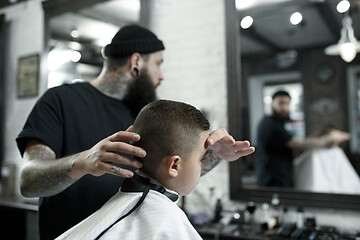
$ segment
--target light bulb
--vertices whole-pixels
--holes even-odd
[[[253,18],[251,16],[247,16],[242,19],[240,24],[243,29],[246,29],[250,27],[253,23]]]
[[[70,57],[72,62],[78,62],[81,58],[81,53],[77,51],[73,51],[72,50],[71,55]]]
[[[340,55],[343,60],[347,62],[351,62],[356,56],[356,47],[354,43],[350,42],[346,42],[346,43],[341,44],[340,49]]]
[[[302,20],[302,14],[298,12],[296,12],[292,14],[290,18],[290,22],[294,25],[298,25]]]
[[[340,1],[337,5],[337,7],[336,7],[338,12],[341,13],[343,13],[349,10],[350,6],[350,4],[348,0],[344,0]]]
[[[73,29],[70,34],[73,38],[78,38],[79,36],[79,32],[75,29]]]

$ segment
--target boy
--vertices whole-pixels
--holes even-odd
[[[143,167],[134,178],[126,180],[118,193],[113,196],[102,208],[57,238],[60,239],[182,239],[202,239],[196,231],[180,208],[174,203],[179,195],[185,195],[190,193],[198,183],[201,174],[202,160],[207,151],[206,141],[209,136],[208,130],[210,126],[208,121],[201,112],[192,106],[184,103],[164,100],[160,100],[149,104],[142,109],[135,121],[132,131],[140,134],[141,138],[135,145],[146,149],[147,155],[143,160]]]

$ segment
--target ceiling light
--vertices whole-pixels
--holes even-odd
[[[253,18],[250,16],[245,16],[241,21],[240,26],[242,27],[240,28],[246,29],[250,27],[253,23]]]
[[[79,32],[75,29],[73,29],[70,34],[73,38],[78,38],[79,36]]]
[[[325,54],[330,55],[340,55],[343,60],[347,62],[351,62],[356,56],[357,52],[360,52],[360,42],[358,42],[354,35],[354,31],[352,25],[352,21],[350,17],[351,16],[345,15],[342,22],[343,25],[341,31],[341,37],[337,44],[332,45],[326,48],[325,50]]]
[[[63,64],[66,64],[72,61],[73,62],[78,62],[81,58],[81,54],[80,52],[68,49],[59,49],[55,48],[49,52],[47,60],[48,67],[49,71],[54,71],[61,68]]]
[[[79,61],[81,58],[81,53],[77,51],[72,51],[70,57],[71,61],[74,62],[79,62]]]
[[[76,51],[81,50],[82,47],[80,43],[74,41],[70,41],[69,40],[68,45],[71,49],[76,50]]]
[[[347,0],[343,0],[341,1],[337,4],[337,8],[336,6],[338,12],[341,13],[343,13],[349,10],[350,6],[350,2]]]
[[[238,11],[242,11],[256,7],[261,6],[274,4],[278,3],[282,3],[287,2],[292,0],[289,0],[251,0],[235,0],[235,4],[236,8]]]
[[[97,40],[96,41],[95,43],[97,46],[104,47],[111,42],[111,37],[110,39],[106,37],[105,38],[101,38]]]
[[[296,12],[292,14],[290,18],[290,22],[294,25],[298,25],[302,20],[303,18],[301,13],[297,12]]]

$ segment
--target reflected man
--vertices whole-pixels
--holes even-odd
[[[289,113],[289,109],[291,98],[288,92],[282,90],[274,93],[272,97],[272,114],[269,116],[264,116],[259,124],[257,133],[257,151],[256,164],[257,184],[260,186],[283,187],[288,187],[290,188],[294,186],[293,179],[293,150],[298,149],[302,150],[321,147],[332,147],[337,146],[341,143],[349,139],[349,134],[338,130],[331,130],[326,134],[321,136],[304,138],[304,139],[297,137],[285,129],[285,124],[290,121]]]

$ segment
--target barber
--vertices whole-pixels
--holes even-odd
[[[164,45],[153,32],[138,26],[125,26],[118,31],[110,44],[103,49],[105,58],[102,71],[96,79],[90,82],[67,84],[47,90],[33,108],[22,130],[16,139],[19,150],[26,160],[20,175],[20,190],[24,197],[39,197],[39,226],[41,239],[53,239],[97,210],[112,196],[117,192],[124,179],[134,176],[130,168],[141,168],[143,163],[129,156],[142,157],[146,155],[146,150],[127,144],[138,140],[142,137],[132,132],[129,128],[142,107],[156,99],[156,88],[164,78],[159,66],[163,63]],[[222,158],[231,161],[252,153],[254,149],[248,141],[236,141],[222,128],[210,133],[208,140],[209,150],[205,157],[203,173],[209,172]]]
[[[289,113],[289,109],[291,98],[288,92],[282,90],[274,93],[272,97],[272,101],[271,105],[272,109],[272,115],[263,117],[258,126],[257,134],[257,153],[256,160],[257,184],[260,186],[283,187],[293,187],[293,150],[296,149],[304,150],[313,148],[326,147],[332,147],[337,146],[343,142],[349,140],[350,136],[348,133],[337,130],[332,130],[322,136],[314,137],[300,138],[295,136],[285,129],[285,124],[290,121]]]

